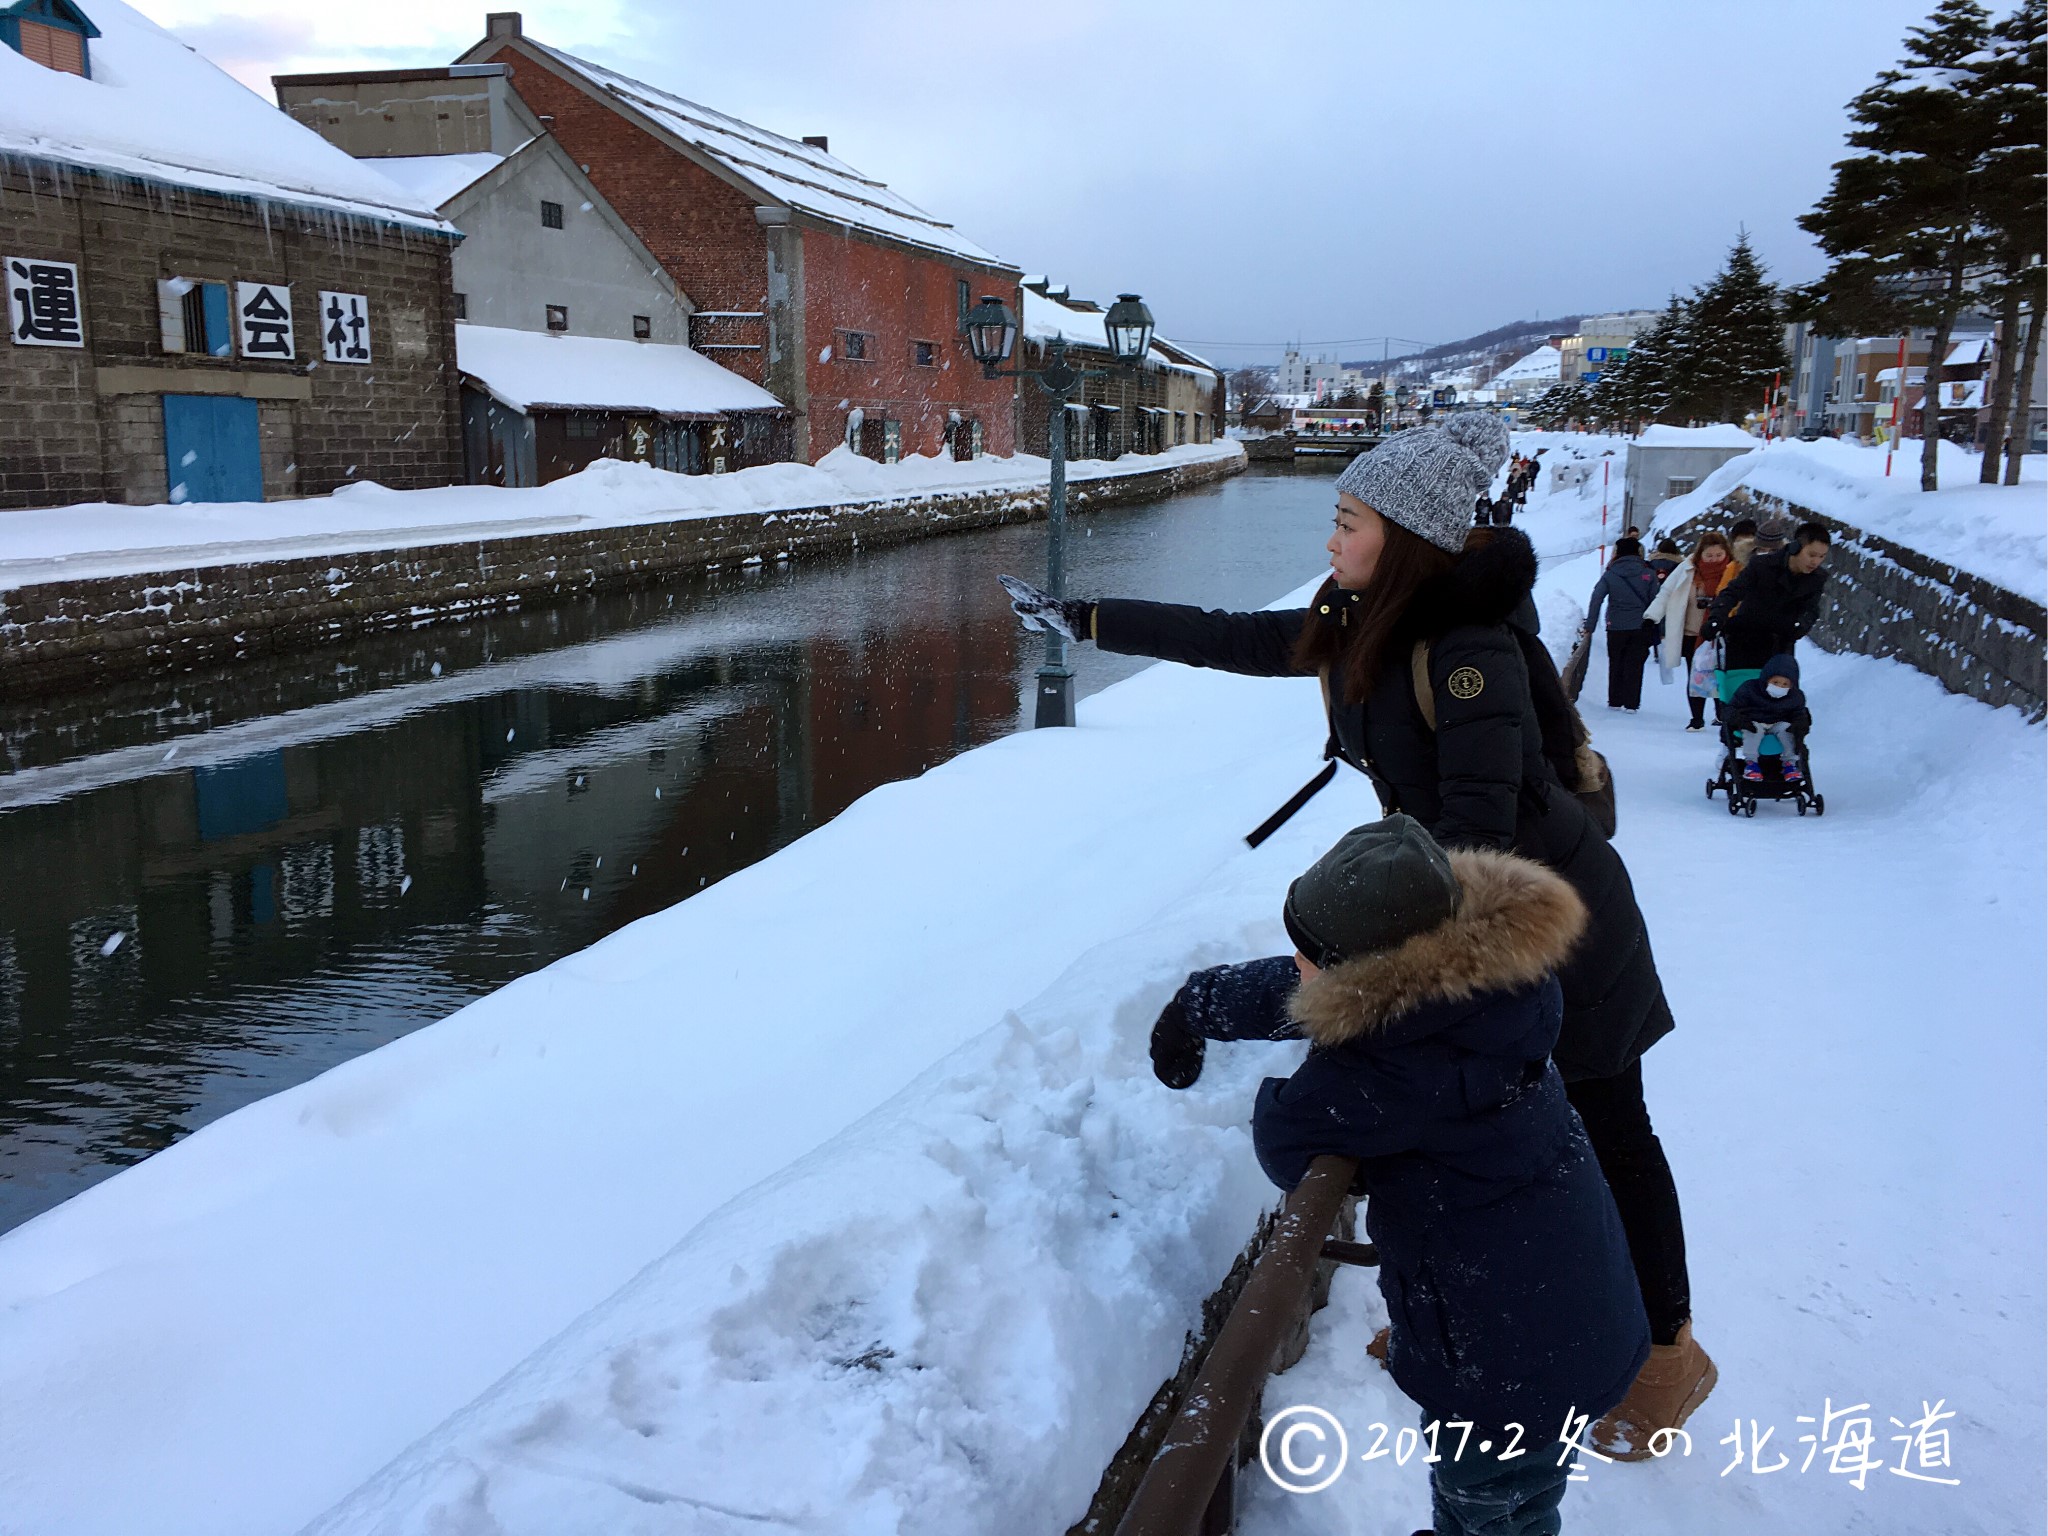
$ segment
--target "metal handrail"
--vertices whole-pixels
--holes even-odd
[[[1193,1536],[1203,1530],[1218,1489],[1234,1473],[1236,1449],[1315,1275],[1316,1265],[1357,1173],[1357,1160],[1321,1155],[1286,1200],[1264,1248],[1116,1529],[1116,1536]]]

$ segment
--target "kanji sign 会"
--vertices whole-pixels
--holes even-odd
[[[245,282],[235,284],[237,320],[241,356],[291,361],[295,356],[290,289],[288,285]]]

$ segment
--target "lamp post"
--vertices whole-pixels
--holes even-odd
[[[1050,463],[1048,589],[1053,598],[1064,598],[1066,511],[1066,419],[1068,402],[1084,378],[1109,376],[1111,369],[1077,369],[1067,362],[1065,337],[1056,335],[1048,342],[1046,363],[1040,369],[1000,368],[1012,355],[1018,330],[1016,318],[999,297],[985,295],[966,317],[965,330],[970,350],[987,377],[1034,378],[1050,397],[1048,413],[1048,455]],[[1076,722],[1071,673],[1065,662],[1063,635],[1047,625],[1045,659],[1038,672],[1035,726],[1071,726]],[[1122,294],[1103,318],[1108,348],[1119,370],[1134,370],[1148,353],[1154,330],[1153,317],[1138,295]]]

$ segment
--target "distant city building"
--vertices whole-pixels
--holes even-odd
[[[1576,334],[1564,337],[1559,345],[1561,378],[1566,381],[1589,381],[1624,358],[1636,338],[1653,327],[1662,312],[1655,310],[1632,310],[1585,317]]]
[[[428,203],[273,111],[220,70],[119,0],[36,0],[3,8],[15,25],[0,30],[6,88],[0,90],[0,269],[5,275],[9,335],[0,348],[0,508],[71,502],[252,501],[323,493],[359,479],[407,489],[459,479],[460,457],[451,257],[460,236]]]

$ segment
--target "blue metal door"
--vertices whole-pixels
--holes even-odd
[[[256,401],[236,397],[165,394],[162,399],[169,494],[173,502],[262,501],[263,493]]]

